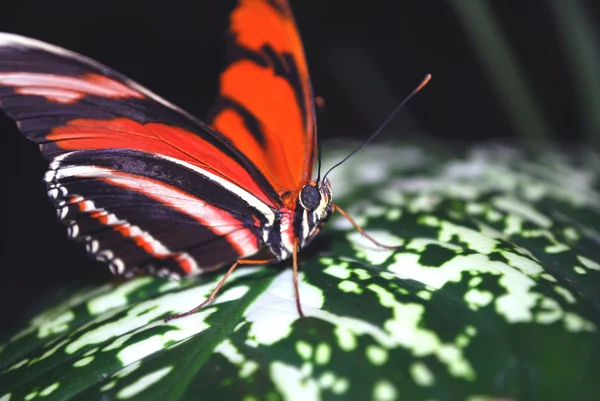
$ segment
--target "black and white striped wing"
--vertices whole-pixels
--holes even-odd
[[[45,178],[49,194],[72,237],[85,242],[89,252],[98,259],[109,263],[114,273],[125,274],[140,269],[168,276],[192,275],[256,253],[263,246],[261,227],[274,223],[274,211],[283,206],[281,200],[259,170],[222,135],[129,79],[85,57],[39,41],[0,32],[0,109],[15,121],[23,135],[38,144],[51,166]]]

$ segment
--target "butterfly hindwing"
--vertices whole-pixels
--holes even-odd
[[[259,249],[260,224],[235,195],[209,180],[201,179],[193,170],[159,157],[132,150],[115,149],[99,151],[80,151],[67,153],[55,159],[45,179],[60,218],[67,224],[71,236],[86,241],[89,252],[95,254],[98,259],[109,263],[115,273],[124,274],[126,266],[141,268],[161,274],[178,275],[196,274],[227,261],[255,253]]]
[[[15,35],[0,33],[0,108],[17,122],[19,130],[29,139],[38,144],[51,165],[46,177],[49,195],[72,236],[87,243],[87,250],[101,260],[108,262],[115,273],[126,274],[137,268],[167,275],[196,274],[224,263],[254,254],[262,245],[260,226],[274,222],[274,209],[282,206],[280,198],[259,169],[226,138],[206,125],[123,76],[91,60],[57,47]]]
[[[263,173],[279,194],[290,194],[294,200],[303,185],[310,181],[315,159],[316,130],[313,99],[308,70],[301,42],[289,5],[284,0],[240,0],[230,17],[229,40],[229,62],[220,77],[220,96],[212,115],[211,124],[245,153]]]

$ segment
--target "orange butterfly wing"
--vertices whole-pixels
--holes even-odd
[[[316,132],[314,106],[308,70],[301,42],[290,7],[285,0],[241,0],[230,16],[230,53],[227,67],[220,76],[220,96],[211,118],[212,126],[225,136],[256,165],[284,200],[291,200],[295,197],[303,185],[310,181],[315,159]]]

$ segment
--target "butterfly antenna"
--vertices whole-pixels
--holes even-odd
[[[316,135],[317,157],[317,176],[316,183],[319,184],[321,180],[322,153],[321,143],[318,135]],[[324,109],[324,101],[322,97],[318,96],[315,99],[315,104],[313,108],[316,106],[318,112],[322,113]],[[314,127],[314,132],[317,133],[317,125],[315,122]]]
[[[318,138],[317,139],[317,147],[318,157],[317,155],[318,160],[317,174],[317,178],[316,183],[319,184],[321,179],[321,175],[322,157],[321,144]]]
[[[392,119],[403,106],[416,94],[428,84],[431,79],[431,74],[427,74],[418,86],[401,102],[373,134],[354,150],[340,161],[337,163],[326,172],[323,178],[323,181],[331,171],[339,166],[345,162],[356,153],[372,141],[389,123]],[[320,169],[320,162],[319,167]],[[319,151],[320,154],[320,148]]]

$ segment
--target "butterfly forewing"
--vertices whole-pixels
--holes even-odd
[[[196,274],[267,251],[267,258],[274,261],[287,258],[315,235],[330,209],[321,199],[321,208],[309,213],[298,200],[302,188],[310,182],[315,156],[316,132],[311,85],[300,40],[289,5],[283,0],[240,0],[230,17],[228,64],[220,77],[220,92],[207,125],[122,75],[92,60],[52,45],[10,34],[0,34],[0,109],[17,122],[18,129],[38,145],[51,166],[45,177],[49,195],[71,236],[85,242],[88,253],[109,264],[113,273],[126,275],[139,270],[174,277]]]
[[[15,120],[20,130],[26,137],[39,144],[43,154],[51,163],[46,179],[49,195],[72,236],[86,242],[88,251],[109,264],[115,273],[125,274],[136,268],[168,275],[195,274],[233,260],[254,254],[262,246],[261,227],[274,221],[274,210],[282,206],[279,197],[254,164],[226,139],[211,128],[119,74],[91,60],[59,48],[11,34],[0,34],[0,106],[4,112]]]
[[[263,173],[279,194],[291,193],[294,201],[303,185],[310,181],[315,159],[315,147],[316,135],[313,99],[308,70],[301,42],[289,5],[284,1],[241,0],[231,15],[229,34],[229,60],[226,68],[220,77],[220,95],[211,118],[211,125],[228,138],[251,159]],[[287,206],[293,208],[295,204],[287,202]]]

